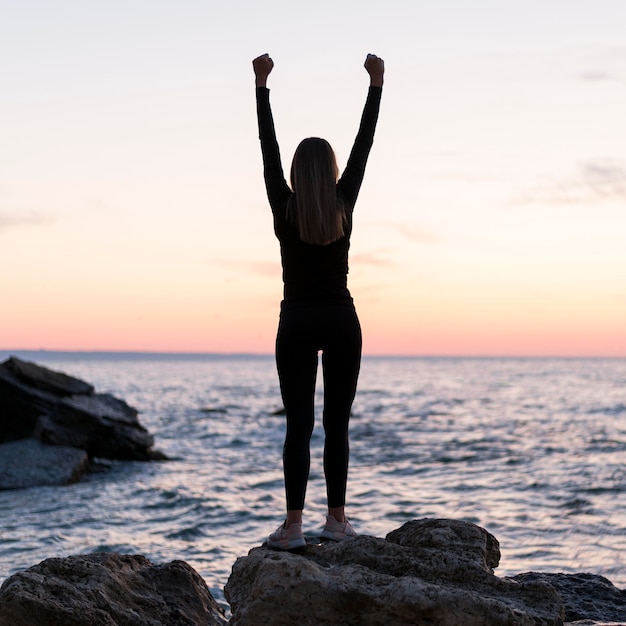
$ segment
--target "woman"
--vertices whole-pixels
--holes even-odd
[[[292,549],[306,545],[302,530],[302,519],[310,462],[309,444],[314,424],[314,396],[319,350],[322,354],[324,389],[323,423],[325,432],[324,465],[327,492],[328,514],[321,536],[338,542],[357,536],[344,512],[349,455],[348,426],[350,411],[355,395],[361,356],[361,329],[347,284],[349,242],[352,228],[352,213],[362,181],[376,126],[383,82],[384,61],[375,55],[368,54],[364,65],[370,77],[370,86],[358,133],[345,169],[340,179],[333,149],[325,140],[317,138],[304,139],[297,148],[291,165],[291,189],[284,178],[266,84],[274,65],[269,55],[265,54],[253,60],[256,83],[257,111],[266,188],[274,220],[274,231],[280,243],[283,272],[284,293],[276,342],[276,360],[287,425],[283,453],[287,514],[285,521],[266,541],[271,548]]]

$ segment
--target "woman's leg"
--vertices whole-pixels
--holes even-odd
[[[318,358],[316,349],[310,333],[310,327],[305,311],[282,311],[276,342],[276,360],[283,402],[286,413],[286,433],[283,451],[283,461],[287,508],[288,512],[287,525],[300,522],[305,499],[310,465],[310,453],[309,446],[314,424],[314,397]]]
[[[325,432],[324,464],[329,512],[338,522],[343,522],[349,455],[348,425],[351,407],[355,396],[360,366],[362,339],[359,321],[353,306],[337,306],[332,309],[327,321],[323,355],[324,397],[324,415],[323,420]]]

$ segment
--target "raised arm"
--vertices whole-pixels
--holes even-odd
[[[267,79],[274,66],[274,62],[267,53],[254,59],[252,63],[255,75],[258,126],[264,167],[264,176],[267,194],[273,213],[282,205],[291,193],[290,189],[284,177],[278,143],[276,138],[274,124],[269,99],[269,91],[266,86]]]
[[[365,61],[364,66],[370,77],[370,85],[358,132],[345,169],[338,183],[338,191],[345,204],[347,209],[351,211],[354,207],[362,182],[369,153],[373,144],[374,134],[378,117],[384,74],[384,60],[375,55],[368,54]]]

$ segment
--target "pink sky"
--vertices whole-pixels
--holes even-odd
[[[3,65],[3,111],[0,128],[0,349],[272,352],[281,294],[279,255],[264,189],[256,125],[251,58],[269,50],[276,63],[269,88],[285,170],[300,138],[312,135],[328,136],[342,165],[350,151],[368,85],[362,62],[369,51],[385,57],[387,71],[378,130],[355,215],[349,282],[364,329],[364,351],[369,354],[626,356],[626,82],[623,1],[493,3],[486,0],[389,1],[382,10],[350,2],[296,6],[283,0],[223,4],[217,13],[210,4],[182,0],[176,5],[114,1],[65,9],[16,3],[6,8],[0,28],[0,58],[11,60]]]

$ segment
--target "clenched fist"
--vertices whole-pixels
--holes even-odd
[[[270,74],[274,66],[274,63],[270,56],[266,53],[255,58],[252,62],[256,80],[256,87],[265,87],[268,75]]]
[[[383,59],[373,54],[368,54],[365,61],[364,66],[370,76],[372,86],[378,86],[382,87],[384,71],[384,63]]]

